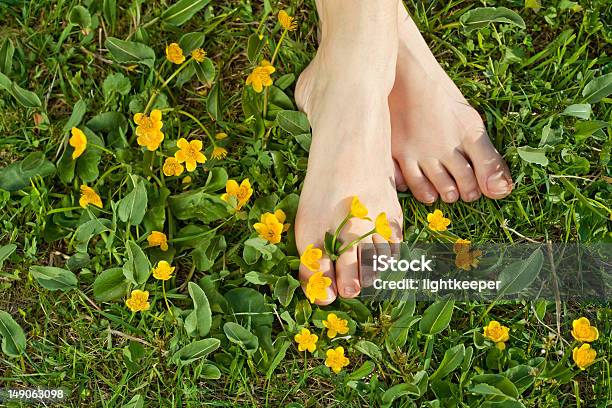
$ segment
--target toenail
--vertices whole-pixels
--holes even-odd
[[[429,193],[425,193],[424,196],[424,201],[427,203],[433,203],[435,200],[435,196],[433,194]]]
[[[503,172],[501,171],[489,177],[487,181],[487,186],[490,191],[495,194],[504,194],[510,191],[510,186]]]
[[[347,286],[344,291],[346,295],[351,296],[355,294],[356,292],[354,287],[352,286]]]
[[[479,194],[478,191],[471,191],[467,196],[468,201],[474,201],[478,199],[479,198]]]
[[[446,201],[453,202],[451,201],[456,201],[458,198],[457,192],[455,191],[450,191],[445,194]]]
[[[397,190],[401,192],[403,192],[407,191],[408,187],[406,185],[402,184],[398,186],[397,185]]]

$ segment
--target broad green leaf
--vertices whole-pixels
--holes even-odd
[[[171,25],[180,26],[188,21],[200,10],[208,4],[211,0],[180,0],[175,3],[164,11],[161,16],[161,20]]]
[[[439,333],[448,327],[453,314],[454,300],[450,299],[445,301],[441,300],[435,302],[426,309],[419,323],[419,329],[423,334],[430,335],[434,335]]]
[[[228,339],[232,342],[238,345],[249,354],[253,354],[257,350],[259,346],[259,342],[257,337],[252,333],[239,324],[232,322],[228,322],[224,324],[223,329]]]
[[[113,95],[118,94],[123,96],[128,95],[131,89],[131,83],[128,77],[127,77],[121,73],[113,73],[106,77],[104,81],[102,86],[105,99],[106,101],[112,100]]]
[[[136,242],[132,241],[128,241],[126,247],[126,254],[128,259],[123,268],[125,277],[131,282],[136,285],[144,284],[149,278],[152,268],[150,262],[144,252]]]
[[[260,272],[255,271],[251,271],[244,275],[244,279],[248,280],[246,281],[255,285],[264,285],[275,284],[279,278],[277,276],[269,274],[265,274]]]
[[[546,156],[546,148],[536,148],[528,146],[522,146],[517,148],[517,152],[520,158],[525,161],[529,163],[536,164],[543,166],[547,166],[549,162]]]
[[[575,131],[573,136],[577,142],[581,143],[601,129],[604,129],[611,126],[610,122],[602,121],[594,121],[580,121],[575,124]]]
[[[459,344],[453,347],[452,347],[446,351],[443,358],[438,367],[434,373],[431,377],[431,380],[440,379],[445,377],[460,366],[464,358],[465,352],[465,347],[463,344]]]
[[[585,101],[589,103],[596,103],[600,101],[612,93],[612,73],[608,73],[608,74],[595,78],[588,83],[582,91],[582,95]]]
[[[481,383],[485,383],[494,387],[502,392],[507,396],[511,398],[518,398],[519,393],[515,385],[508,378],[503,375],[499,374],[480,374],[472,377],[472,383],[475,384]]]
[[[7,75],[10,75],[12,71],[13,59],[15,48],[11,40],[7,38],[0,49],[0,73],[3,73]]]
[[[287,307],[290,303],[293,298],[293,295],[296,289],[300,286],[300,282],[294,278],[290,274],[280,278],[276,283],[274,289],[274,296],[279,299],[279,301],[283,306]]]
[[[105,46],[109,51],[115,61],[121,64],[130,63],[139,63],[148,66],[152,68],[156,57],[153,49],[144,44],[137,42],[121,40],[113,37],[108,37],[105,42]]]
[[[14,98],[23,106],[29,108],[42,108],[42,103],[40,99],[36,93],[32,92],[21,87],[13,82],[11,86],[11,92]]]
[[[293,136],[310,133],[310,125],[306,115],[303,112],[286,110],[278,112],[276,117],[276,121],[281,128]]]
[[[205,358],[207,356],[218,348],[220,344],[220,340],[213,338],[207,338],[209,339],[197,340],[185,346],[176,352],[173,356],[173,360],[179,365],[187,365],[199,359]]]
[[[180,220],[186,220],[193,219],[204,223],[208,223],[227,218],[229,214],[227,203],[220,198],[219,195],[213,195],[206,193],[202,190],[196,190],[168,197],[168,206],[175,217]]]
[[[567,107],[561,114],[565,116],[571,116],[587,120],[589,119],[592,112],[591,105],[589,104],[574,104]]]
[[[203,62],[194,62],[195,73],[199,81],[203,83],[208,84],[212,83],[215,77],[216,70],[213,61],[209,58],[205,58]]]
[[[201,32],[193,32],[184,34],[180,39],[178,43],[185,55],[189,55],[192,51],[198,48],[202,47],[205,40],[205,33],[200,31]]]
[[[364,354],[373,359],[377,361],[382,361],[382,353],[378,345],[372,342],[365,340],[359,340],[354,346],[354,348]]]
[[[366,360],[361,367],[357,368],[357,369],[352,371],[348,376],[347,380],[351,381],[355,381],[360,380],[366,377],[372,373],[375,368],[375,364],[368,360]]]
[[[205,293],[200,286],[192,282],[188,282],[188,290],[194,305],[194,310],[188,315],[187,319],[192,321],[192,324],[195,330],[187,334],[193,336],[197,335],[203,337],[207,335],[210,330],[212,322],[212,315],[209,303]]]
[[[419,396],[420,392],[417,386],[413,384],[407,383],[401,383],[393,386],[387,390],[383,393],[381,401],[384,406],[391,406],[394,400],[403,396],[410,395]]]
[[[62,291],[66,291],[77,287],[78,281],[75,274],[68,270],[60,268],[47,266],[31,266],[29,270],[33,278],[43,287],[51,291],[61,290]]]
[[[104,140],[87,127],[81,125],[81,129],[85,134],[88,140],[88,146],[84,153],[80,157],[76,159],[76,165],[75,170],[76,172],[83,182],[88,183],[92,182],[98,178],[99,174],[99,166],[102,156],[102,151],[93,145],[104,147]],[[72,153],[72,148],[70,146],[68,150]]]
[[[146,212],[148,199],[146,189],[143,181],[139,180],[135,185],[131,192],[127,194],[124,198],[119,201],[117,213],[121,221],[128,223],[131,225],[138,225],[141,223]],[[137,180],[134,177],[133,180]]]
[[[267,370],[266,374],[266,378],[269,379],[271,378],[275,370],[285,358],[287,350],[291,345],[291,341],[284,341],[280,347],[276,355],[270,364]]]
[[[205,379],[210,379],[212,380],[221,378],[221,373],[218,367],[215,365],[211,363],[205,363],[207,364],[202,364],[200,367],[200,378]]]
[[[126,404],[123,405],[122,408],[144,408],[145,399],[139,394],[137,394]]]
[[[499,296],[517,293],[526,288],[533,282],[540,272],[542,268],[544,260],[544,256],[541,249],[536,249],[527,259],[517,261],[505,267],[501,272],[498,279],[500,280]]]
[[[116,0],[103,0],[103,15],[111,29],[111,33],[114,29],[116,24],[117,15],[117,11]]]
[[[535,381],[535,376],[537,372],[531,367],[527,365],[518,365],[508,369],[505,374],[508,378],[517,388],[519,393],[521,394],[529,388]]]
[[[265,43],[262,37],[261,40],[258,33],[254,33],[249,36],[247,44],[247,57],[252,64],[257,64],[257,57],[259,54]]]
[[[224,168],[220,167],[215,167],[210,170],[204,186],[202,191],[210,193],[213,193],[225,188],[228,178],[227,172]]]
[[[23,330],[15,321],[10,314],[4,311],[0,310],[0,337],[2,337],[2,351],[7,355],[13,357],[17,357],[25,351],[26,347],[26,338]]]
[[[224,296],[227,301],[230,313],[233,314],[238,323],[253,330],[259,339],[259,344],[269,353],[273,352],[271,341],[273,317],[273,313],[270,307],[266,305],[264,297],[260,292],[251,288],[236,288],[228,291]]]
[[[73,108],[72,114],[66,123],[63,128],[63,132],[66,133],[70,131],[74,127],[78,127],[87,111],[87,103],[83,99],[79,99],[81,100],[77,101]]]
[[[111,226],[111,221],[107,219],[96,218],[85,222],[79,225],[75,231],[74,238],[75,244],[75,248],[78,252],[83,253],[87,253],[88,249],[88,244],[91,238],[99,234],[104,231],[108,231]]]
[[[209,93],[207,98],[207,102],[206,104],[208,113],[214,120],[218,121],[220,117],[220,87],[217,82],[212,88]]]
[[[10,93],[11,93],[12,81],[5,75],[1,72],[0,73],[0,89],[2,89]]]
[[[128,282],[125,277],[125,271],[121,268],[112,268],[104,271],[94,280],[93,289],[94,298],[101,302],[106,302],[118,300],[126,296],[128,289]]]
[[[508,400],[498,401],[486,401],[482,403],[479,407],[480,408],[526,408],[524,404],[519,401],[514,400],[510,400],[506,399]]]
[[[0,269],[1,271],[4,261],[16,250],[17,246],[18,245],[12,244],[5,244],[7,245],[0,246]]]
[[[480,7],[468,11],[460,17],[460,22],[468,32],[479,29],[493,23],[504,23],[511,24],[520,28],[525,29],[526,27],[525,23],[519,14],[505,7]]]
[[[470,392],[476,394],[487,396],[498,396],[507,397],[505,393],[495,387],[492,386],[485,383],[479,383],[467,389]]]
[[[200,243],[196,245],[194,249],[191,253],[191,255],[198,271],[202,272],[209,271],[214,265],[215,261],[221,253],[226,249],[227,245],[224,236],[220,235],[209,239],[199,239]]]
[[[71,24],[79,26],[81,29],[85,30],[91,28],[92,20],[90,12],[84,7],[80,5],[75,5],[71,10],[69,16],[69,21]]]
[[[4,168],[0,168],[0,189],[12,192],[17,191],[26,187],[30,186],[30,179],[36,177],[49,177],[55,173],[56,168],[50,161],[46,160],[42,152],[31,153],[22,160],[11,164]]]
[[[301,134],[295,135],[293,136],[297,143],[308,153],[312,142],[312,135],[309,133],[303,133],[305,134]],[[277,118],[278,120],[278,115]]]

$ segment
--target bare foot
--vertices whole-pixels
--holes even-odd
[[[376,4],[367,0],[317,1],[322,31],[322,40],[315,59],[301,75],[296,86],[296,100],[300,108],[308,115],[313,135],[309,156],[308,168],[301,195],[295,226],[297,246],[301,254],[309,244],[322,249],[325,232],[333,232],[347,214],[353,196],[358,196],[369,210],[369,216],[373,219],[381,212],[385,212],[393,229],[393,240],[401,240],[402,211],[397,198],[394,177],[394,164],[391,156],[389,94],[393,85],[397,48],[391,38],[397,35],[397,1],[381,0]],[[329,305],[338,295],[348,298],[357,296],[360,290],[356,247],[340,256],[335,265],[325,256],[321,261],[321,271],[332,280],[327,299],[316,303]],[[339,237],[346,243],[371,230],[373,225],[371,221],[352,219]],[[313,273],[300,265],[300,279],[304,284]],[[382,237],[375,235],[364,242],[385,242]]]
[[[396,165],[396,182],[398,190],[403,191],[409,189],[418,200],[425,203],[433,203],[439,196],[444,201],[450,203],[461,199],[468,202],[475,201],[483,194],[489,198],[498,199],[506,196],[512,191],[512,180],[507,165],[489,140],[481,117],[470,105],[436,60],[404,7],[400,3],[399,20],[399,44],[396,80],[389,100],[392,124],[392,150]]]

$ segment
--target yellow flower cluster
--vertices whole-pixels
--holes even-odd
[[[246,82],[247,85],[251,85],[255,92],[260,93],[262,92],[264,87],[268,87],[272,85],[273,81],[270,75],[275,72],[275,69],[269,61],[263,60],[258,66],[254,68],[250,75],[247,77]]]
[[[478,250],[471,250],[471,242],[468,240],[458,239],[453,246],[453,251],[456,253],[455,264],[460,269],[468,271],[473,268],[477,267],[480,261],[480,256],[482,256],[482,251]]]
[[[103,206],[102,201],[100,197],[92,188],[85,185],[81,185],[80,189],[81,193],[79,204],[81,207],[86,208],[90,204],[102,208]]]
[[[167,236],[163,232],[157,231],[152,231],[147,238],[150,247],[155,247],[159,246],[162,251],[167,251],[168,249]]]
[[[168,60],[172,63],[179,65],[183,63],[186,59],[183,52],[182,48],[176,43],[172,43],[166,47],[166,56]]]
[[[162,112],[155,108],[148,117],[145,113],[136,113],[133,119],[137,126],[136,130],[137,142],[140,146],[146,147],[150,151],[154,151],[158,149],[164,138],[164,134],[161,130],[163,126],[162,117]]]
[[[280,24],[282,28],[288,31],[295,31],[297,28],[297,22],[295,21],[295,17],[290,16],[285,10],[281,10],[278,14],[278,19]]]
[[[150,308],[150,304],[148,301],[149,295],[148,291],[137,290],[133,290],[130,297],[126,300],[126,304],[129,309],[133,312],[140,312],[148,310]]]
[[[328,329],[327,331],[327,335],[330,339],[335,337],[339,334],[344,335],[342,334],[347,334],[349,330],[348,325],[348,321],[344,319],[339,318],[336,314],[332,313],[328,313],[326,321],[325,319],[323,322],[324,327]]]
[[[445,218],[441,210],[437,209],[432,213],[429,213],[427,216],[428,225],[430,229],[434,231],[441,232],[446,231],[451,222],[449,218]]]
[[[286,218],[286,214],[282,210],[278,209],[273,214],[268,212],[264,213],[260,218],[260,222],[254,224],[254,228],[261,238],[273,244],[280,243],[282,232],[286,232],[290,226],[289,224],[283,224]]]
[[[500,324],[498,321],[492,320],[484,329],[484,336],[494,342],[497,348],[501,350],[505,350],[505,344],[509,339],[509,328]]]
[[[236,211],[240,210],[249,200],[253,193],[249,179],[245,179],[239,184],[234,180],[228,180],[226,184],[226,193],[221,196],[221,199],[233,205]]]
[[[578,368],[583,370],[589,366],[595,361],[597,354],[596,350],[592,349],[589,343],[598,340],[599,336],[599,331],[595,326],[591,326],[590,322],[586,317],[582,317],[572,322],[572,329],[571,333],[574,339],[584,343],[579,347],[575,347],[573,350],[572,357]]]
[[[159,261],[157,267],[152,269],[152,273],[154,277],[159,280],[166,281],[170,279],[176,267],[172,267],[167,261],[161,260],[163,261]]]
[[[191,172],[195,170],[198,163],[205,163],[207,159],[205,155],[201,152],[203,145],[202,140],[194,140],[188,141],[184,138],[180,138],[177,142],[177,146],[179,149],[175,154],[175,159],[179,164],[184,163],[187,171]]]

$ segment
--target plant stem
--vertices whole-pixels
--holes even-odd
[[[169,304],[166,293],[165,286],[165,281],[162,281],[162,290],[165,303],[168,311],[171,316],[174,317],[174,316],[169,305]]]
[[[188,117],[198,124],[201,128],[204,131],[214,147],[216,147],[216,143],[213,138],[211,133],[208,130],[196,117],[189,113],[185,111],[179,109],[177,112],[183,115]]]
[[[375,233],[376,229],[374,227],[374,229],[352,241],[340,250],[338,254],[337,253],[338,258],[340,256],[354,245],[358,243],[365,238]]]

